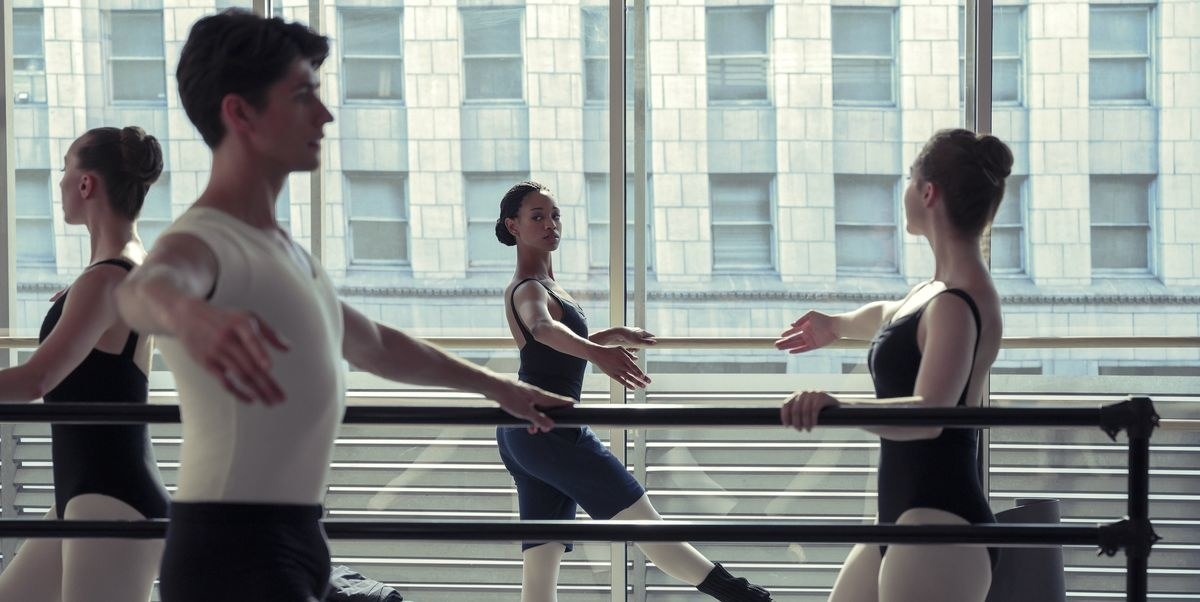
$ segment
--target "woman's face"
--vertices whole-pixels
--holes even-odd
[[[560,242],[562,230],[561,215],[558,207],[553,198],[541,192],[531,192],[524,197],[516,218],[507,220],[511,229],[519,244],[547,251],[557,250]]]
[[[77,150],[81,143],[81,139],[77,139],[68,150],[64,158],[63,175],[60,181],[60,189],[65,221],[69,224],[78,224],[83,223],[84,219],[83,203],[84,171],[79,168]]]

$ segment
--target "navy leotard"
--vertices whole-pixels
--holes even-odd
[[[881,437],[881,452],[878,473],[878,511],[880,524],[893,524],[906,510],[919,507],[943,510],[959,516],[973,524],[994,523],[995,519],[981,486],[977,459],[978,429],[945,428],[937,438],[912,441],[896,441]],[[917,326],[928,304],[911,314],[905,315],[882,327],[875,336],[870,347],[868,361],[877,398],[901,397],[913,395],[922,355],[917,343]],[[977,335],[975,349],[977,354],[981,332],[980,312],[972,298],[961,289],[948,289],[942,292],[957,296],[967,303],[975,319]],[[969,377],[956,405],[965,406],[970,383]],[[994,565],[997,555],[995,548],[988,548]]]
[[[545,433],[529,434],[524,427],[498,427],[496,432],[499,451],[503,462],[513,477],[517,489],[520,518],[524,520],[574,520],[577,503],[595,520],[609,519],[630,506],[645,494],[645,490],[590,429],[584,427],[559,427]],[[520,349],[520,380],[548,391],[579,400],[587,361],[558,351],[537,341],[521,320],[514,307],[513,312],[516,323],[526,342]],[[513,287],[513,295],[524,282],[537,281],[562,308],[561,323],[583,339],[588,337],[586,318],[578,305],[561,297],[548,286],[535,279],[525,279]],[[526,541],[522,543],[523,551],[546,542]],[[569,552],[572,548],[571,542],[562,542]]]
[[[78,495],[90,493],[107,495],[127,503],[147,518],[167,517],[168,497],[155,461],[146,424],[120,425],[82,425],[52,424],[51,429],[56,510],[61,518],[69,501]],[[92,349],[86,358],[56,387],[43,396],[46,403],[72,402],[83,403],[148,403],[148,383],[146,375],[133,361],[139,335],[131,331],[121,352],[114,354]],[[47,338],[61,317],[68,291],[57,300],[45,317],[39,335],[39,343]],[[109,259],[92,265],[116,265],[130,271],[134,266],[125,259]]]

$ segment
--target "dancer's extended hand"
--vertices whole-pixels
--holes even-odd
[[[836,323],[833,317],[818,311],[810,311],[792,323],[791,327],[780,334],[780,338],[774,342],[776,348],[793,354],[805,352],[823,347],[839,338],[835,328]]]

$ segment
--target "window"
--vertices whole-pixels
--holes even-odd
[[[834,184],[836,264],[839,271],[859,271],[898,272],[896,178],[892,176],[868,175],[834,175]]]
[[[605,269],[609,267],[609,253],[610,219],[608,189],[609,177],[605,174],[586,174],[587,197],[589,260],[590,268]],[[652,226],[653,211],[650,201],[650,192],[653,188],[647,183],[647,218],[646,222],[647,270],[652,269],[653,257],[652,247],[653,243]],[[627,220],[626,236],[627,264],[633,266],[634,233],[633,220],[630,216]],[[625,191],[627,212],[632,210],[634,197],[634,183],[631,178],[626,177]]]
[[[162,11],[111,11],[109,15],[109,48],[111,97],[114,102],[145,101],[166,103],[166,84]]]
[[[275,205],[275,209],[276,219],[280,227],[289,232],[289,234],[294,234],[290,228],[291,221],[290,204],[291,206],[290,176],[283,180],[283,185],[276,198]]]
[[[1021,273],[1025,271],[1024,203],[1024,177],[1010,176],[1006,182],[1004,197],[999,206],[992,224],[991,235],[991,270],[995,273]]]
[[[1091,258],[1093,270],[1105,272],[1122,272],[1147,273],[1151,266],[1151,255],[1150,196],[1152,177],[1136,175],[1115,175],[1111,176],[1091,176],[1090,181]]]
[[[464,88],[465,99],[469,101],[492,100],[523,100],[523,73],[521,15],[520,9],[462,9],[463,32]]]
[[[1013,6],[998,6],[993,9],[993,34],[992,93],[993,101],[998,104],[1023,104],[1023,79],[1024,29],[1025,12],[1023,7]],[[966,80],[965,63],[965,12],[960,6],[959,13],[959,71],[960,81],[964,84]],[[965,85],[959,86],[960,101],[964,99]]]
[[[739,8],[708,8],[706,26],[708,100],[713,101],[768,100],[768,7]]]
[[[895,105],[895,48],[893,16],[894,9],[860,8],[832,8],[833,100],[836,104],[854,104]]]
[[[400,10],[362,10],[348,9],[342,11],[341,45],[343,57],[342,81],[344,86],[344,97],[347,101],[360,100],[403,100],[404,81],[403,64],[402,23]]]
[[[45,56],[43,42],[43,14],[41,10],[27,10],[13,9],[13,82],[14,100],[15,104],[46,103]]]
[[[589,7],[582,10],[583,38],[584,100],[589,103],[599,103],[609,100],[609,49],[608,42],[609,32],[607,8]],[[626,61],[626,102],[632,104],[635,78],[633,27],[632,22],[627,22],[625,49]]]
[[[404,175],[397,173],[346,173],[347,192],[348,234],[352,263],[409,263],[409,222],[407,213]]]
[[[152,246],[160,234],[172,221],[172,214],[170,200],[170,173],[164,172],[154,184],[150,187],[144,202],[137,224],[138,231],[144,245],[148,249]]]
[[[486,174],[465,174],[465,189],[468,229],[468,267],[487,267],[508,266],[512,264],[511,254],[501,252],[503,245],[496,239],[495,223],[499,215],[499,204],[504,195],[513,185],[528,179],[527,174],[511,174],[490,173]]]
[[[50,172],[46,170],[17,170],[15,174],[15,191],[16,195],[15,210],[16,215],[15,232],[16,236],[15,247],[17,263],[24,265],[40,265],[53,266],[55,259],[52,200],[50,188]]]
[[[1090,12],[1089,51],[1089,99],[1095,101],[1148,101],[1149,97],[1151,71],[1150,62],[1150,46],[1152,38],[1150,31],[1150,8],[1143,6],[1092,6]]]
[[[771,193],[773,176],[766,174],[742,175],[715,175],[710,175],[710,185],[713,261],[713,270],[768,270],[773,268],[773,233]]]

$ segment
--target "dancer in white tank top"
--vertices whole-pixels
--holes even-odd
[[[274,202],[289,173],[318,167],[323,126],[334,119],[316,94],[319,83],[315,72],[328,53],[328,40],[304,26],[233,9],[196,22],[181,53],[177,73],[182,105],[213,152],[211,179],[195,205],[162,235],[144,264],[116,292],[121,315],[139,332],[158,335],[179,389],[184,436],[179,490],[173,503],[160,580],[163,602],[323,601],[329,573],[329,554],[319,522],[332,446],[343,407],[342,360],[385,378],[424,385],[447,386],[484,395],[515,416],[531,421],[531,430],[548,430],[554,425],[538,408],[573,403],[458,359],[429,344],[372,321],[340,301],[324,271],[275,222]]]

